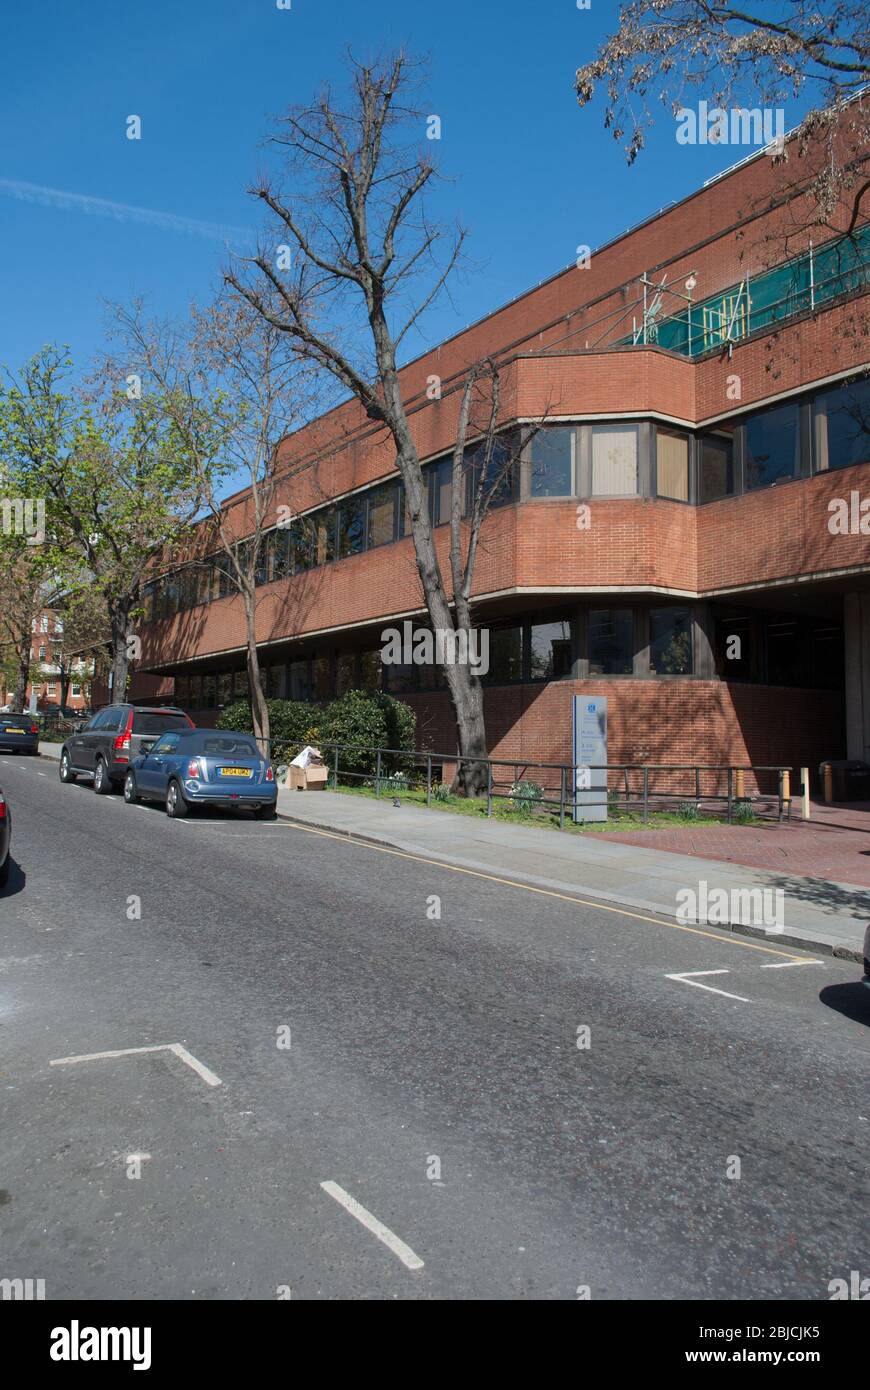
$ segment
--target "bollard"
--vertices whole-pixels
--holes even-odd
[[[743,799],[745,794],[745,770],[739,767],[736,771],[736,790],[735,794],[738,799]]]
[[[802,800],[802,818],[807,821],[811,819],[810,808],[809,783],[809,769],[806,767],[801,768],[801,777],[803,789]]]
[[[831,765],[825,765],[823,769],[823,777],[824,799],[827,804],[833,801],[833,775]]]

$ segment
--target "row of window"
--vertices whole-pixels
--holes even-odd
[[[635,609],[625,608],[588,610],[584,643],[575,624],[568,616],[544,620],[530,618],[486,629],[488,645],[482,648],[489,664],[483,683],[497,685],[538,682],[571,677],[575,660],[586,660],[589,675],[632,675],[635,669],[636,633]],[[379,647],[356,652],[324,653],[270,665],[263,672],[267,697],[323,703],[352,689],[383,689],[395,695],[445,688],[444,671],[433,665],[382,663]],[[691,675],[694,668],[692,611],[688,606],[670,606],[641,610],[649,615],[649,671],[657,675]],[[247,672],[237,671],[175,677],[175,701],[187,708],[216,708],[249,697]]]
[[[487,477],[481,481],[480,449],[468,450],[463,472],[463,515],[469,511],[473,490],[482,484],[496,506],[529,497],[656,495],[678,501],[705,503],[793,478],[870,461],[870,378],[863,378],[802,399],[781,403],[696,435],[644,422],[543,427],[527,445],[525,465],[520,463],[520,442],[516,432],[506,431],[489,462]],[[304,515],[264,536],[257,566],[257,583],[267,584],[389,543],[410,533],[402,484],[395,479]],[[221,552],[146,585],[144,604],[146,622],[235,593],[229,558]],[[431,524],[437,528],[450,522],[452,489],[452,456],[446,456],[424,466]]]

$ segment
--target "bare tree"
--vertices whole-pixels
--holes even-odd
[[[810,98],[810,108],[796,127],[792,147],[798,158],[800,186],[808,195],[808,222],[850,234],[858,224],[870,185],[870,102],[860,92],[870,79],[870,44],[866,0],[837,0],[822,7],[817,0],[790,0],[789,5],[773,7],[765,0],[751,0],[747,7],[724,0],[632,0],[620,9],[618,26],[602,44],[595,58],[577,69],[575,86],[580,106],[590,103],[599,83],[606,88],[605,124],[624,145],[629,163],[639,154],[653,120],[648,99],[655,96],[672,109],[683,105],[688,90],[698,89],[720,108],[736,102],[750,89],[764,107],[776,107],[790,97]],[[776,157],[788,160],[788,145]]]
[[[499,414],[499,366],[473,364],[466,379],[455,455],[451,551],[452,597],[445,582],[430,523],[426,485],[400,382],[398,354],[456,267],[464,239],[461,228],[449,237],[427,217],[425,197],[436,175],[430,155],[419,151],[425,135],[425,119],[408,105],[417,77],[413,64],[402,53],[368,67],[350,59],[351,99],[347,112],[327,88],[311,105],[290,109],[271,141],[287,152],[288,191],[284,192],[265,176],[252,191],[275,218],[280,245],[275,253],[264,249],[225,278],[265,320],[285,336],[303,356],[358,401],[367,418],[384,427],[394,443],[413,538],[416,564],[428,613],[436,632],[467,634],[463,650],[470,651],[471,586],[482,521],[516,459],[495,447]],[[468,791],[482,786],[487,748],[481,682],[470,663],[442,663],[456,719],[462,781]],[[472,404],[488,386],[491,407],[477,452],[478,469],[465,495],[473,498],[462,516],[466,485],[465,436],[473,424]],[[433,399],[441,399],[440,380]]]
[[[223,551],[224,573],[242,601],[245,616],[246,661],[254,734],[267,754],[271,728],[257,646],[258,590],[268,576],[270,535],[280,523],[276,490],[288,471],[281,464],[277,447],[310,407],[310,372],[289,349],[284,336],[235,295],[228,295],[205,311],[193,309],[188,332],[145,320],[140,304],[132,312],[118,311],[122,334],[145,370],[147,383],[156,388],[155,408],[167,415],[191,457],[205,514],[200,517],[200,544]],[[242,497],[230,505],[221,497],[231,477],[246,489]],[[220,449],[216,452],[215,431],[220,433]]]

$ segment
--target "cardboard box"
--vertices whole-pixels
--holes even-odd
[[[329,769],[324,766],[316,766],[312,765],[307,768],[302,768],[290,765],[288,769],[288,785],[291,790],[325,790],[329,774]]]

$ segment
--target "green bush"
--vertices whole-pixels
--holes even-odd
[[[683,801],[677,806],[676,813],[679,818],[685,820],[697,820],[699,817],[699,807],[697,803],[693,801]]]
[[[382,692],[369,692],[353,689],[326,706],[320,722],[320,736],[325,757],[330,743],[362,746],[366,748],[386,748],[413,751],[416,718],[410,707]],[[376,754],[372,752],[341,750],[339,756],[339,769],[370,774],[376,770]],[[386,774],[408,765],[410,759],[400,756],[382,758],[382,772]]]
[[[739,823],[752,821],[755,817],[755,815],[751,801],[742,799],[733,801],[732,818]]]
[[[315,704],[274,699],[266,702],[269,713],[272,745],[271,754],[273,764],[289,761],[307,744],[316,744],[320,734],[320,721],[323,712],[321,707]],[[218,727],[239,732],[252,732],[253,724],[249,702],[244,700],[225,707],[218,721]]]
[[[353,689],[324,707],[313,703],[273,700],[268,700],[272,746],[272,762],[276,764],[290,761],[307,743],[320,747],[326,761],[333,762],[328,750],[329,743],[352,744],[412,751],[414,747],[416,719],[410,707],[382,692],[370,692]],[[218,727],[239,732],[252,732],[253,726],[249,703],[245,699],[226,707],[219,718]],[[340,752],[339,769],[367,773],[376,771],[376,754]],[[410,759],[401,755],[382,759],[382,771],[385,775],[409,764]]]

